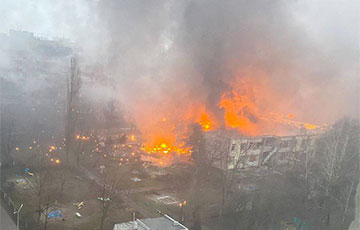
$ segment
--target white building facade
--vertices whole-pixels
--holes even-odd
[[[228,169],[240,168],[257,167],[271,163],[282,164],[290,164],[296,161],[304,151],[309,151],[313,150],[316,137],[315,135],[297,135],[293,136],[269,136],[247,137],[240,138],[231,140],[229,154],[227,161],[227,165]]]

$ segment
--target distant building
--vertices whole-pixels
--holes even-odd
[[[227,160],[227,169],[255,167],[270,164],[290,164],[298,160],[302,152],[313,149],[316,136],[314,135],[297,135],[295,136],[269,136],[249,137],[245,137],[231,140],[229,156]]]
[[[115,224],[113,230],[188,230],[188,228],[183,225],[169,216],[167,215],[163,215],[165,216],[154,218],[140,219],[136,219],[135,221],[124,222],[126,223]]]
[[[62,41],[58,41],[36,38],[32,32],[22,31],[10,30],[8,34],[0,33],[0,76],[1,86],[0,93],[1,99],[0,101],[1,105],[20,103],[20,98],[26,101],[22,103],[36,107],[40,104],[47,104],[48,106],[57,107],[55,110],[64,107],[62,106],[53,101],[59,99],[59,95],[65,96],[65,87],[69,69],[69,59],[73,52],[71,48],[66,46]]]
[[[11,30],[7,33],[0,33],[0,105],[2,113],[10,114],[7,120],[15,122],[17,127],[21,127],[22,130],[29,129],[30,132],[37,132],[33,129],[43,132],[52,132],[63,125],[65,104],[66,100],[66,83],[69,75],[70,59],[73,53],[72,48],[63,43],[65,42],[46,39],[42,39],[36,36],[31,32]],[[37,125],[29,126],[29,121],[35,120]]]

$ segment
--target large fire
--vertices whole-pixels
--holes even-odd
[[[144,140],[142,150],[147,153],[147,160],[154,157],[151,161],[155,162],[159,165],[167,165],[176,158],[189,156],[191,152],[191,148],[186,145],[186,138],[188,134],[190,124],[197,123],[202,127],[204,132],[212,131],[220,129],[226,129],[237,130],[240,134],[249,136],[262,135],[275,135],[304,134],[304,132],[315,132],[322,129],[322,126],[316,125],[310,123],[297,120],[297,113],[300,111],[293,111],[282,104],[285,99],[282,97],[281,93],[271,89],[271,84],[267,80],[267,74],[257,71],[245,71],[239,74],[238,81],[230,84],[230,89],[223,92],[216,105],[209,107],[205,101],[194,97],[181,103],[172,102],[170,98],[163,98],[165,102],[158,106],[156,102],[155,105],[145,105],[144,111],[151,111],[146,114],[143,112],[138,115],[137,124],[142,134]]]
[[[187,158],[191,152],[191,148],[187,147],[185,144],[185,136],[181,136],[180,134],[184,134],[183,125],[175,123],[174,118],[169,118],[163,115],[158,115],[153,122],[147,123],[143,130],[143,143],[142,150],[147,153],[147,156],[142,156],[142,160],[151,162],[160,166],[168,166],[174,161],[174,157],[179,158]]]
[[[201,114],[200,119],[199,118],[198,122],[202,127],[204,131],[208,131],[212,130],[216,128],[215,122],[211,120],[209,114],[208,114],[204,112],[205,113]]]
[[[258,132],[258,121],[257,108],[254,104],[248,97],[247,95],[240,95],[237,91],[233,90],[232,92],[227,92],[223,94],[220,104],[220,108],[224,108],[224,117],[226,126],[231,128],[235,128],[244,133],[248,135],[256,135]]]
[[[178,144],[180,143],[170,143],[167,141],[163,141],[153,145],[149,146],[145,144],[142,148],[142,150],[143,150],[150,154],[159,153],[166,155],[170,154],[168,153],[187,154],[191,152],[191,148],[187,147],[186,148],[184,143]]]

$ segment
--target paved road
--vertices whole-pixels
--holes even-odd
[[[131,207],[136,210],[145,218],[149,218],[154,216],[154,214],[149,212],[148,210],[145,210],[142,208],[127,196],[125,195],[129,193],[129,192],[129,190],[116,190],[116,191],[122,199],[124,201]],[[95,181],[95,183],[102,187],[103,185],[102,181],[98,178],[92,173],[84,167],[81,166],[81,168],[88,178]],[[140,192],[142,191],[134,189],[133,190],[131,193]],[[150,190],[145,190],[148,191]]]
[[[146,192],[151,191],[157,191],[166,190],[170,188],[167,186],[152,186],[148,187],[140,187],[142,188],[129,189],[117,190],[115,191],[121,195],[125,195],[125,196],[129,194]],[[98,185],[103,186],[102,183],[102,181],[91,172],[89,170],[82,166],[80,166],[83,171],[87,176],[90,179],[95,181]]]
[[[0,230],[16,230],[16,226],[12,219],[11,219],[9,215],[4,208],[3,208],[0,203]]]

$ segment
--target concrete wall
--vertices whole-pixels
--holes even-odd
[[[288,163],[299,158],[301,153],[307,149],[305,148],[313,149],[316,137],[313,135],[298,135],[296,136],[271,136],[251,137],[247,137],[231,140],[230,150],[228,162],[228,169],[232,169],[237,166],[238,168],[255,167],[260,166],[267,162],[270,158],[280,164]]]

